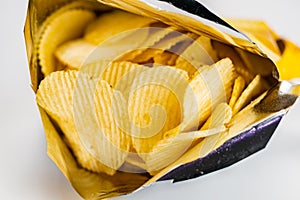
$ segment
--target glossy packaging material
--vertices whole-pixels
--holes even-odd
[[[201,176],[231,165],[264,148],[273,134],[278,124],[298,97],[291,93],[292,84],[288,90],[282,90],[284,83],[279,82],[277,69],[274,63],[278,62],[284,52],[284,47],[278,52],[273,51],[271,47],[257,41],[253,42],[251,37],[247,36],[230,25],[208,10],[198,2],[193,0],[180,1],[172,0],[167,1],[151,0],[101,0],[97,1],[90,1],[94,7],[112,7],[121,9],[137,14],[155,18],[167,24],[186,29],[192,32],[209,37],[217,44],[225,45],[240,52],[244,59],[252,64],[251,70],[262,76],[268,82],[270,89],[256,106],[249,105],[246,110],[234,119],[233,131],[228,135],[226,140],[204,157],[199,157],[198,153],[201,146],[197,145],[191,149],[175,162],[162,170],[154,176],[147,174],[137,174],[118,172],[114,176],[92,173],[80,167],[65,143],[57,126],[52,120],[44,109],[40,107],[40,112],[44,126],[48,147],[47,151],[49,155],[80,195],[87,199],[101,199],[130,193],[158,181],[168,180],[181,181]],[[30,0],[24,32],[26,40],[26,45],[33,90],[37,91],[40,82],[44,77],[41,72],[36,53],[38,40],[42,23],[49,14],[59,7],[72,0]],[[287,42],[278,38],[278,44],[283,44]],[[257,65],[264,66],[259,68]]]

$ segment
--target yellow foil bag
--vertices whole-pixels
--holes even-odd
[[[300,77],[296,59],[300,49],[290,42],[282,39],[263,22],[228,19],[228,24],[209,11],[202,5],[195,1],[111,0],[82,0],[78,1],[66,0],[30,0],[24,32],[25,36],[32,88],[38,93],[37,98],[46,136],[48,154],[79,194],[86,199],[103,199],[130,193],[158,181],[168,180],[179,181],[197,177],[228,166],[264,148],[282,118],[293,104],[299,94],[299,87],[296,81],[280,81],[279,74],[285,79]],[[179,127],[171,123],[182,113],[176,114],[176,109],[169,109],[168,104],[177,104],[171,95],[158,86],[146,88],[141,92],[134,93],[130,98],[148,100],[145,93],[154,95],[153,102],[166,107],[166,113],[173,113],[171,122],[165,121],[167,133],[151,140],[133,138],[129,139],[120,133],[119,129],[113,129],[113,135],[107,136],[112,144],[132,153],[118,158],[127,160],[120,168],[119,163],[114,163],[117,167],[101,165],[99,172],[93,166],[85,167],[80,163],[89,161],[78,160],[76,154],[87,150],[73,148],[78,143],[68,138],[68,123],[49,110],[51,106],[64,110],[66,106],[51,105],[47,103],[47,96],[52,88],[41,84],[44,79],[52,80],[54,71],[61,71],[62,77],[57,83],[57,87],[63,87],[65,78],[75,76],[78,65],[82,60],[82,55],[77,55],[75,51],[93,52],[100,43],[100,49],[110,45],[116,46],[112,54],[123,53],[109,67],[117,65],[121,71],[115,72],[107,68],[101,72],[103,81],[89,87],[102,88],[96,95],[100,103],[95,105],[97,112],[109,117],[101,102],[113,102],[115,97],[122,100],[122,96],[110,96],[112,99],[106,99],[113,89],[124,89],[122,84],[117,84],[117,79],[121,80],[127,69],[134,74],[129,74],[124,84],[130,83],[138,86],[146,80],[159,80],[180,93],[178,85],[188,84],[194,93],[200,90],[213,90],[213,88],[201,88],[201,73],[205,73],[208,78],[207,83],[215,81],[214,70],[226,74],[237,73],[236,80],[230,85],[229,94],[225,94],[225,102],[213,106],[213,111],[203,111],[204,119],[194,119],[203,122],[196,127],[190,121]],[[145,34],[143,43],[125,35],[110,40],[105,40],[117,30],[108,28],[113,25],[120,32],[132,29],[128,19],[133,20],[146,31],[139,32],[139,38]],[[172,155],[181,148],[183,153],[169,161],[168,165],[159,167],[159,162],[155,159],[165,154]],[[202,56],[197,50],[197,42],[201,43],[211,57],[203,63],[198,63],[198,58]],[[144,48],[136,47],[131,51],[124,54],[122,46],[126,40],[143,44]],[[130,117],[141,123],[145,120],[135,116],[146,116],[142,108],[132,110]],[[187,97],[183,106],[194,107],[192,98]],[[111,147],[107,147],[91,156],[101,157]],[[111,13],[120,21],[116,21],[107,15],[97,22],[103,13]],[[93,123],[88,114],[83,123],[88,127]],[[124,11],[144,17],[140,20],[136,17],[130,18]],[[202,67],[199,72],[190,66],[197,64]],[[81,28],[87,23],[95,23],[87,29]],[[233,63],[236,73],[229,70]],[[125,123],[120,125],[125,129],[130,125]],[[121,143],[122,140],[129,141],[131,145]],[[49,92],[38,95],[41,89]],[[84,108],[76,112],[84,112],[90,108]],[[221,97],[212,95],[213,101]],[[100,120],[100,124],[107,125],[106,121]],[[74,54],[78,57],[68,62]],[[161,101],[160,95],[165,97],[166,101]],[[158,111],[153,111],[154,115],[160,116]],[[158,145],[151,145],[159,139]],[[97,37],[104,32],[108,35]],[[136,107],[134,102],[128,106]],[[192,112],[188,116],[198,115]],[[57,50],[62,43],[67,43]],[[153,61],[149,68],[149,60]],[[109,159],[117,160],[117,156]],[[135,79],[138,74],[141,79]],[[97,72],[97,68],[90,68]],[[147,152],[151,146],[151,153]],[[140,104],[145,107],[149,104]],[[186,116],[185,110],[182,117]],[[101,91],[107,91],[104,95]],[[69,116],[69,112],[63,116]],[[118,136],[120,140],[113,138]],[[147,29],[149,25],[152,29]]]

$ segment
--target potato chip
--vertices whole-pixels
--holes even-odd
[[[195,35],[194,33],[189,33],[185,34],[180,32],[176,28],[172,27],[168,27],[167,28],[159,29],[155,28],[151,28],[151,30],[155,34],[151,34],[149,39],[142,44],[142,47],[131,52],[122,57],[122,59],[133,62],[142,64],[147,63],[153,63],[153,62],[164,65],[173,65],[175,59],[171,64],[171,60],[168,59],[163,55],[166,49],[176,54],[177,52],[180,53],[180,48],[176,49],[172,49],[173,46],[174,48],[177,44],[181,43],[180,47],[185,49]],[[166,51],[166,56],[170,55]],[[178,58],[176,56],[174,59]]]
[[[232,111],[231,107],[228,104],[224,103],[220,103],[216,108],[212,114],[209,119],[201,128],[202,132],[204,130],[209,130],[216,127],[221,127],[228,124],[230,121],[232,117]],[[213,134],[210,136],[205,138],[202,142],[203,143],[202,147],[200,151],[200,157],[204,157],[205,156],[213,150],[214,150],[215,146],[217,143],[223,132],[226,132],[226,129],[225,131],[221,131],[217,134]]]
[[[120,93],[112,89],[107,82],[103,81],[99,81],[96,86],[95,103],[95,111],[98,122],[99,128],[102,133],[96,136],[94,132],[92,136],[88,137],[84,137],[86,140],[86,144],[92,144],[91,149],[95,154],[100,161],[113,169],[117,169],[123,165],[130,149],[131,145],[131,136],[127,134],[120,129],[114,113],[114,104],[118,104]],[[87,128],[88,124],[84,123],[82,128]],[[86,108],[84,108],[83,112],[86,112]],[[119,93],[118,95],[114,95],[114,93]],[[87,120],[90,121],[90,119]]]
[[[175,128],[170,130],[165,133],[165,137],[158,140],[156,142],[151,149],[151,151],[147,152],[139,153],[140,157],[144,160],[145,163],[143,167],[149,172],[153,175],[158,171],[167,166],[171,163],[178,159],[188,148],[191,143],[191,140],[173,140],[179,133],[180,128]]]
[[[219,58],[225,58],[227,57],[231,59],[235,68],[236,72],[243,77],[246,82],[246,84],[248,84],[254,79],[255,75],[251,73],[247,70],[246,64],[244,62],[241,58],[241,57],[238,53],[234,48],[224,44],[217,42],[214,41],[213,43],[213,47],[214,47],[217,53]]]
[[[156,53],[153,58],[154,66],[159,65],[157,66],[165,65],[172,66],[174,62],[175,60],[176,62],[177,56],[177,55],[169,51],[159,51],[161,52]]]
[[[229,123],[232,117],[232,110],[230,106],[226,103],[220,103],[220,104],[216,106],[216,107],[209,118],[201,128],[200,130],[202,131],[204,130],[208,130],[226,125]]]
[[[78,76],[78,72],[70,70],[66,72],[62,71],[55,72],[45,78],[41,83],[37,92],[37,97],[36,95],[37,102],[57,123],[65,135],[68,142],[76,157],[79,164],[85,168],[95,172],[105,172],[110,175],[114,174],[116,170],[106,166],[101,163],[96,159],[86,150],[85,145],[81,141],[76,125],[73,113],[74,108],[73,105],[73,93],[76,82]]]
[[[169,47],[171,48],[162,47],[164,46],[160,47],[165,51],[162,51],[155,55],[153,58],[154,65],[159,65],[157,64],[163,65],[174,66],[178,58],[186,48],[192,44],[194,40],[195,39],[199,36],[195,34],[190,32],[188,32],[179,37],[178,36],[178,41],[175,40],[173,46]],[[172,44],[172,42],[169,42],[169,44]]]
[[[217,57],[216,53],[211,44],[211,43],[210,39],[204,36],[199,36],[183,53],[181,56],[182,59],[187,60],[192,63],[195,61],[198,63],[200,63],[203,65],[211,65],[215,62],[217,61]],[[181,62],[181,59],[179,59],[177,63]]]
[[[151,24],[152,23],[156,22],[156,20],[149,18],[137,15],[123,11],[119,10],[115,10],[113,11],[101,14],[97,19],[90,24],[88,26],[85,31],[84,39],[96,45],[100,44],[104,41],[122,32],[130,30],[147,26]]]
[[[57,62],[55,58],[54,53],[58,46],[67,41],[72,40],[81,36],[82,36],[85,26],[96,17],[94,13],[89,10],[75,9],[71,9],[64,12],[54,12],[44,23],[41,37],[40,38],[38,46],[38,57],[40,62],[42,73],[45,75],[47,75],[54,71],[58,70]]]
[[[143,153],[148,153],[158,141],[165,137],[165,133],[169,130],[173,129],[181,123],[182,115],[182,99],[188,83],[188,77],[186,72],[169,67],[162,67],[151,68],[139,74],[135,79],[132,85],[131,89],[126,98],[128,98],[128,120],[132,123],[130,131],[132,135],[133,145],[139,155]]]
[[[236,102],[242,93],[245,87],[245,83],[246,84],[244,79],[240,76],[238,76],[234,83],[234,85],[230,100],[229,105],[232,109],[233,108]]]
[[[197,130],[199,126],[203,124],[205,120],[207,120],[211,113],[213,108],[217,105],[223,102],[227,102],[230,96],[235,77],[233,65],[230,59],[226,58],[210,66],[204,66],[199,70],[199,74],[194,77],[190,83],[190,87],[186,91],[184,99],[184,126],[184,131],[190,131]]]
[[[88,74],[93,77],[97,77],[100,79],[104,80],[112,87],[117,90],[124,92],[129,89],[135,77],[140,73],[148,69],[148,67],[141,65],[129,62],[113,62],[102,60],[97,62],[88,64],[83,66],[82,70],[83,72]]]
[[[264,92],[264,93],[255,99],[249,104],[235,115],[234,114],[228,126],[229,127],[229,131],[221,135],[218,142],[217,143],[215,148],[219,147],[223,144],[228,140],[236,136],[243,131],[244,131],[256,124],[253,123],[256,123],[268,116],[270,113],[259,112],[255,112],[254,107],[266,96],[267,92]]]
[[[180,56],[176,62],[176,67],[187,71],[188,72],[190,77],[194,76],[193,75],[201,66],[206,65],[211,65],[217,61],[216,54],[215,50],[212,48],[211,43],[209,38],[203,36],[199,36],[196,41],[193,42]]]
[[[186,150],[190,148],[192,144],[192,142],[196,139],[210,136],[226,131],[226,127],[223,125],[230,121],[231,117],[231,110],[226,103],[221,104],[213,111],[211,119],[211,123],[207,127],[210,129],[197,131],[183,133],[179,133],[181,127],[179,126],[171,130],[166,133],[167,137],[159,141],[154,147],[152,151],[146,154],[142,154],[142,157],[145,163],[146,168],[151,174],[155,174],[159,170],[167,166],[171,163],[175,161],[186,152]]]
[[[257,75],[247,87],[242,93],[240,97],[238,99],[233,108],[233,114],[235,114],[238,112],[252,100],[263,92],[267,89],[265,86],[264,80],[262,79],[260,75]]]
[[[93,51],[96,47],[96,46],[90,43],[89,43],[82,39],[77,39],[65,43],[58,47],[59,48],[55,51],[55,55],[58,60],[65,66],[70,69],[74,69],[79,70],[81,66]]]
[[[170,33],[174,32],[173,28],[168,28],[146,27],[141,27],[143,28],[134,29],[119,33],[109,38],[100,44],[89,58],[88,63],[95,62],[100,59],[103,60],[126,61],[143,64],[146,59],[146,62],[149,58],[145,59],[145,55],[152,58],[156,50],[152,52],[151,50],[148,55],[147,49],[152,46],[163,38]],[[138,56],[141,58],[136,58]]]

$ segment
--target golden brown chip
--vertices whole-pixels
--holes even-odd
[[[57,123],[65,135],[66,138],[77,159],[78,163],[85,168],[95,172],[105,172],[111,175],[115,173],[115,169],[106,166],[101,163],[90,154],[82,142],[79,134],[77,130],[76,124],[73,113],[74,109],[73,104],[73,94],[76,83],[76,80],[78,76],[78,72],[70,70],[66,72],[62,71],[55,72],[45,78],[41,83],[37,92],[37,101],[38,105],[42,107]]]
[[[116,170],[123,165],[128,154],[130,146],[130,138],[119,128],[115,118],[114,110],[116,102],[116,96],[119,96],[119,92],[112,89],[108,83],[95,77],[92,77],[82,72],[78,75],[76,88],[75,88],[73,97],[74,105],[74,116],[78,133],[83,144],[87,150],[91,153],[94,158],[98,160],[106,166]]]
[[[231,107],[228,104],[224,103],[220,103],[213,112],[208,121],[202,126],[201,130],[210,130],[211,128],[220,127],[228,124],[232,118],[232,111]],[[213,150],[214,150],[215,146],[219,140],[219,139],[226,130],[225,131],[221,131],[217,133],[205,138],[202,142],[203,143],[202,147],[200,151],[200,157],[204,157],[205,156]]]
[[[146,63],[156,63],[164,65],[174,65],[175,61],[177,58],[177,54],[181,53],[189,44],[192,38],[196,37],[194,33],[189,33],[185,34],[180,32],[174,27],[169,27],[165,28],[150,28],[150,32],[153,32],[153,34],[149,34],[149,38],[143,43],[141,47],[126,54],[120,59],[129,61],[143,64]],[[170,54],[166,50],[172,51],[175,56],[172,61],[163,56],[167,56]]]
[[[242,93],[240,97],[238,99],[233,108],[233,114],[235,114],[241,110],[244,107],[252,100],[266,90],[265,84],[263,79],[262,79],[260,75],[257,75],[247,87]]]
[[[187,60],[191,63],[193,63],[195,61],[196,63],[200,63],[203,65],[211,65],[215,62],[217,61],[217,57],[216,53],[211,44],[211,43],[210,39],[204,36],[199,36],[183,53],[177,63],[181,62],[181,59]]]
[[[235,80],[233,89],[230,100],[229,105],[232,109],[233,108],[236,102],[242,93],[245,87],[245,83],[246,84],[244,79],[240,76]]]
[[[124,92],[129,89],[135,77],[140,73],[148,69],[148,67],[141,65],[129,62],[112,62],[103,60],[97,62],[88,64],[83,66],[82,70],[83,72],[88,74],[92,77],[98,77],[98,78],[106,81],[112,87],[120,91]]]
[[[158,65],[158,66],[162,65],[166,65],[170,66],[174,65],[174,61],[176,61],[177,57],[177,55],[171,52],[167,51],[160,51],[160,52],[154,55],[153,59],[154,65]]]
[[[220,103],[220,104],[216,106],[208,120],[205,123],[201,128],[200,130],[202,131],[224,126],[228,124],[230,121],[232,117],[232,110],[230,106],[226,103]]]
[[[247,69],[246,65],[239,54],[238,53],[233,47],[217,42],[213,42],[213,47],[215,48],[219,58],[227,58],[227,57],[231,59],[235,68],[236,72],[243,77],[246,82],[246,84],[248,84],[254,79],[255,75],[249,72]]]
[[[249,127],[253,127],[254,123],[256,123],[268,116],[271,113],[257,112],[253,110],[255,106],[256,105],[266,96],[267,92],[264,92],[264,93],[255,99],[243,109],[233,116],[229,124],[228,123],[229,131],[221,135],[216,145],[216,148],[219,147],[231,138],[232,138],[238,135],[242,131],[251,128]]]
[[[133,141],[133,145],[139,155],[143,153],[148,153],[158,141],[165,137],[165,133],[180,124],[182,117],[182,101],[183,95],[188,83],[188,78],[186,72],[169,67],[158,67],[154,68],[151,68],[139,74],[135,79],[132,85],[131,90],[125,98],[128,98],[128,120],[133,124],[128,132],[131,132]]]
[[[89,42],[94,43],[92,44],[98,45],[100,44],[109,38],[113,37],[118,34],[123,32],[126,31],[138,28],[141,28],[149,25],[152,23],[156,22],[156,20],[149,18],[137,15],[123,11],[119,10],[115,10],[113,11],[101,14],[97,19],[90,24],[88,26],[86,29],[84,38]]]
[[[177,39],[173,41],[168,42],[168,44],[170,44],[174,43],[173,46],[172,45],[169,49],[167,46],[163,46],[163,44],[160,48],[164,51],[161,51],[155,55],[154,56],[153,58],[154,64],[166,65],[170,66],[174,66],[178,58],[186,48],[192,44],[194,40],[195,39],[199,36],[195,34],[190,32],[183,34],[179,32],[178,32],[180,37],[177,37]]]
[[[103,81],[99,81],[96,86],[95,103],[95,111],[98,122],[99,128],[102,132],[97,137],[93,135],[93,136],[87,138],[87,144],[94,144],[91,148],[92,151],[95,152],[95,156],[103,163],[110,167],[114,169],[119,169],[125,161],[130,149],[131,145],[131,137],[121,130],[116,120],[114,108],[116,107],[112,104],[116,104],[118,107],[118,102],[121,94],[119,92],[112,89],[107,82]],[[86,127],[89,124],[82,124]],[[113,93],[118,93],[117,95]],[[85,110],[82,112],[86,112]]]
[[[226,58],[210,66],[204,66],[199,70],[199,74],[194,77],[191,82],[185,94],[184,105],[184,124],[183,126],[185,131],[190,131],[195,130],[207,120],[211,113],[213,108],[217,105],[223,102],[227,102],[230,96],[235,77],[233,65],[230,59]]]
[[[177,60],[176,63],[176,67],[187,71],[188,72],[190,77],[194,76],[193,75],[201,66],[206,65],[211,65],[217,61],[217,58],[215,50],[213,49],[209,38],[202,36],[200,36],[183,52]]]
[[[57,65],[58,64],[55,58],[54,53],[58,46],[62,44],[67,41],[75,39],[82,36],[84,29],[88,23],[94,19],[96,15],[92,11],[88,10],[76,9],[71,9],[64,12],[59,11],[55,12],[44,22],[43,27],[42,34],[39,41],[38,48],[38,57],[40,61],[41,69],[43,74],[47,75],[56,70],[59,69]]]
[[[206,137],[210,137],[213,135],[226,131],[225,124],[229,122],[231,118],[231,108],[225,103],[221,103],[223,104],[218,105],[216,109],[212,112],[211,123],[206,127],[210,129],[190,132],[180,132],[180,125],[177,127],[171,130],[166,133],[166,137],[158,142],[154,147],[152,151],[146,154],[143,154],[142,157],[145,163],[145,167],[151,174],[155,174],[158,171],[167,166],[171,163],[175,161],[186,152],[186,151],[192,144],[195,139]]]
[[[156,142],[149,152],[147,152],[139,153],[139,155],[143,160],[146,164],[142,165],[149,173],[153,175],[154,174],[158,171],[167,166],[171,163],[178,159],[188,148],[191,143],[191,140],[183,140],[181,141],[173,140],[179,133],[180,128],[176,126],[176,128],[170,130],[166,132],[164,137],[156,141]]]
[[[82,39],[77,39],[65,43],[58,47],[59,48],[55,51],[55,55],[58,60],[65,66],[70,69],[74,69],[79,70],[82,65],[96,47],[96,46],[90,43],[89,43]]]

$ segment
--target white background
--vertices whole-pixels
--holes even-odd
[[[27,5],[27,0],[2,0],[0,11],[1,28],[0,33],[0,70],[0,135],[0,199],[61,200],[76,200],[81,199],[75,192],[58,169],[46,155],[45,137],[36,104],[34,94],[30,87],[29,74],[27,63],[23,34],[23,27]],[[300,200],[300,135],[299,131],[300,123],[300,102],[298,102],[284,119],[266,149],[238,163],[231,167],[200,178],[173,185],[169,183],[158,184],[132,195],[117,199],[158,199],[171,199],[178,200],[182,199],[229,200],[253,200],[265,200],[269,199],[276,200],[286,199],[291,200]],[[208,8],[225,17],[236,17],[262,19],[268,22],[273,29],[281,35],[292,40],[300,46],[300,28],[299,24],[300,14],[300,1],[296,0],[275,1],[269,0],[250,0],[246,1],[232,0],[201,0]]]

